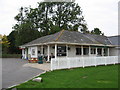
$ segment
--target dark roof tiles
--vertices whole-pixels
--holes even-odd
[[[111,45],[111,44],[109,40],[106,36],[97,35],[91,34],[87,34],[86,32],[86,34],[75,31],[71,31],[63,30],[54,34],[45,36],[32,41],[24,45],[21,46],[25,46],[30,45],[43,43],[54,42],[58,42],[73,43],[88,44],[100,44],[107,45]]]
[[[120,45],[120,35],[116,35],[118,36],[114,36],[108,37],[109,39],[113,45]]]

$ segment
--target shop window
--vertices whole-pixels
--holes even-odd
[[[35,55],[35,49],[32,49],[32,55]]]
[[[57,56],[66,56],[66,46],[58,46],[57,49]]]
[[[88,55],[89,53],[89,48],[83,48],[83,55]]]
[[[81,55],[81,48],[76,48],[76,55]]]
[[[96,54],[96,49],[95,48],[91,48],[91,54]]]
[[[98,51],[98,55],[100,55],[101,57],[102,53],[102,49],[101,48],[97,48],[99,49],[96,51]]]

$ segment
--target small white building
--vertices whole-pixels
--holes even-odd
[[[110,43],[116,47],[114,48],[112,48],[111,51],[112,53],[111,54],[115,56],[118,55],[119,57],[120,53],[120,35],[115,35],[117,36],[111,36],[107,38],[112,42]]]
[[[50,58],[51,52],[54,56],[54,58],[67,57],[80,57],[101,56],[115,56],[115,54],[111,51],[115,49],[116,45],[113,45],[109,39],[105,36],[98,35],[85,33],[75,32],[77,31],[71,31],[63,30],[54,34],[45,36],[32,41],[24,45],[20,46],[21,49],[22,47],[22,53],[23,59],[28,59],[35,58],[37,59],[39,55],[42,55],[47,58],[47,61],[50,61]]]

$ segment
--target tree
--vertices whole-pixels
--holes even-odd
[[[9,52],[10,53],[12,54],[21,53],[21,51],[18,47],[17,48],[15,44],[17,32],[16,31],[12,31],[8,36],[8,39],[10,43]]]
[[[15,19],[17,22],[13,28],[16,32],[15,39],[15,45],[18,46],[24,44],[37,38],[43,36],[55,33],[60,31],[61,30],[69,30],[73,31],[88,32],[86,23],[83,16],[82,17],[82,12],[81,7],[77,4],[73,2],[40,2],[42,3],[38,3],[38,7],[37,8],[25,7],[26,8],[21,7],[18,14],[15,17]]]
[[[95,29],[91,31],[92,34],[103,35],[105,34],[103,32],[102,34],[102,30],[101,32],[99,28],[93,28]]]
[[[24,23],[22,24],[17,28],[15,38],[15,45],[16,47],[22,45],[31,41],[41,36],[40,35],[40,34],[38,30],[34,30],[34,28],[32,27],[31,23]]]
[[[1,45],[2,43],[2,52],[4,53],[8,53],[8,49],[10,45],[10,41],[9,43],[7,36],[5,35],[2,36],[1,34],[1,39],[2,39],[0,43]]]
[[[53,13],[53,15],[52,20],[54,25],[59,27],[61,31],[62,29],[76,31],[80,30],[78,31],[83,32],[87,31],[87,26],[83,16],[82,17],[82,12],[81,7],[77,4],[73,2],[64,2],[58,3],[60,2],[55,2],[54,5],[53,9],[55,13]]]
[[[58,31],[63,30],[61,29],[76,31],[84,32],[88,31],[87,28],[87,26],[83,16],[82,17],[82,12],[81,7],[77,4],[73,2],[40,2],[42,3],[38,3],[38,7],[36,8],[27,7],[25,8],[21,8],[19,13],[15,18],[18,22],[19,23],[15,26],[19,26],[17,25],[24,23],[28,23],[28,22],[32,23],[32,24],[35,29],[40,31],[40,34],[41,32],[43,36],[54,32],[52,32],[55,26],[56,27],[58,28]]]

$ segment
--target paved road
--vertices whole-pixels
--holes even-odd
[[[4,59],[2,59],[2,88],[7,88],[17,84],[19,84],[25,81],[30,79],[35,76],[43,72],[45,71],[36,68],[30,67],[24,67],[24,65],[28,63],[26,60],[19,59],[13,58],[7,58],[9,59],[6,58]]]

